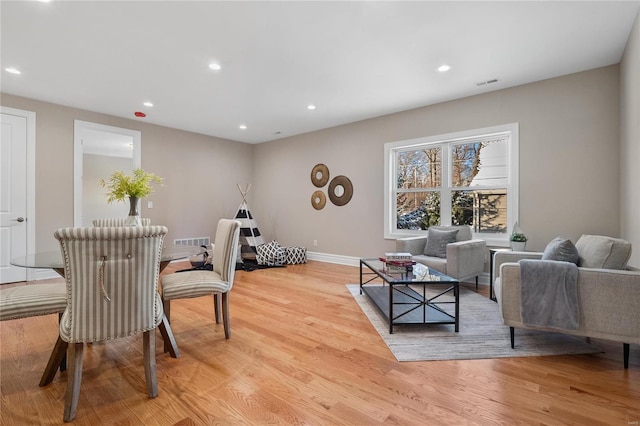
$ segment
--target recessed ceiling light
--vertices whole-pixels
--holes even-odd
[[[440,72],[445,72],[450,70],[450,65],[444,64],[437,68],[437,70]]]
[[[248,129],[246,128],[248,127],[244,124],[240,124],[239,127],[239,129],[244,130]]]
[[[151,102],[147,102],[149,101],[143,103],[143,105],[147,107],[152,107],[155,105]]]
[[[310,110],[315,110],[316,108],[316,106],[312,104],[311,104],[307,106],[307,109]]]
[[[12,74],[20,75],[21,73],[22,72],[17,69],[12,67],[7,67],[9,68],[5,68],[5,72],[6,71]]]
[[[213,70],[219,70],[221,69],[221,65],[217,63],[211,63],[210,65],[209,63],[209,68]]]

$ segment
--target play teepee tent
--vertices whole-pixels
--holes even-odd
[[[246,201],[246,197],[252,184],[248,184],[244,191],[239,184],[238,188],[242,196],[242,200],[235,218],[241,222],[240,235],[241,253],[242,259],[255,260],[257,253],[257,247],[265,243],[259,231],[257,223],[251,214]]]

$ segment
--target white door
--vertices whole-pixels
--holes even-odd
[[[27,245],[27,129],[27,117],[1,113],[0,153],[0,284],[26,280],[26,269],[10,266],[10,260],[14,257],[26,255]]]

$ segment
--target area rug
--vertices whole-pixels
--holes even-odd
[[[509,328],[503,324],[498,308],[498,304],[466,288],[460,288],[460,306],[459,333],[454,332],[454,325],[394,325],[394,334],[389,334],[388,322],[369,298],[365,295],[359,295],[359,284],[348,284],[347,288],[398,361],[477,359],[594,353],[602,351],[575,336],[521,329],[515,329],[515,348],[511,350],[510,343]]]

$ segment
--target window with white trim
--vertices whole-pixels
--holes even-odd
[[[385,238],[395,238],[424,233],[431,225],[470,225],[475,238],[482,238],[495,245],[508,244],[508,233],[518,218],[518,123],[506,125],[385,144]]]

